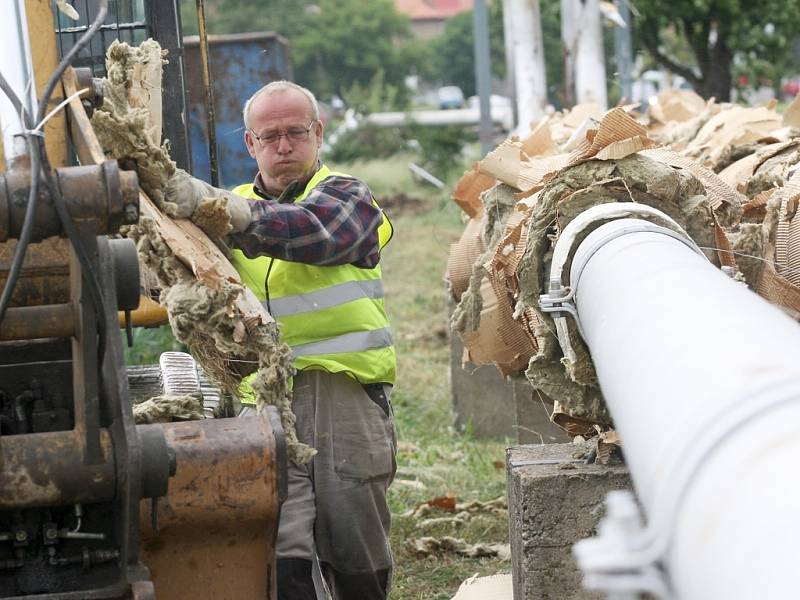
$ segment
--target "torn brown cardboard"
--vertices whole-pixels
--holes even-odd
[[[704,99],[694,92],[686,90],[675,90],[671,89],[660,92],[656,97],[656,101],[650,108],[650,117],[665,125],[672,123],[687,121],[698,116],[706,109],[708,104]]]
[[[536,352],[534,344],[518,322],[514,321],[511,307],[506,298],[499,299],[489,279],[483,279],[480,290],[483,304],[480,315],[478,330],[464,334],[463,339],[466,359],[476,365],[495,364],[502,374],[506,376],[519,372],[527,366],[530,359]]]
[[[452,297],[457,301],[461,298],[462,294],[467,290],[472,273],[472,267],[475,262],[486,250],[486,242],[483,235],[483,224],[481,218],[471,218],[457,243],[451,245],[446,274],[446,278],[449,283]]]
[[[685,154],[702,162],[714,165],[728,152],[731,146],[741,146],[767,140],[777,140],[774,136],[783,126],[782,119],[774,110],[764,107],[729,106],[712,117],[700,129],[695,137],[685,148]]]
[[[459,179],[452,193],[451,197],[462,209],[471,218],[479,217],[483,211],[483,204],[480,198],[480,194],[492,187],[496,184],[496,179],[492,176],[480,172],[477,163]]]
[[[552,155],[557,153],[558,149],[553,139],[550,124],[551,117],[548,116],[542,119],[528,136],[522,141],[521,146],[522,150],[528,157]]]
[[[569,111],[564,114],[562,122],[565,126],[576,130],[587,118],[601,119],[604,113],[603,109],[598,103],[586,102],[574,106]]]
[[[793,100],[785,109],[783,113],[782,122],[784,126],[800,128],[800,94],[797,94]]]
[[[514,139],[507,139],[485,157],[478,166],[480,172],[519,190],[523,189],[520,185],[519,180],[522,163],[527,161],[527,157],[523,151],[521,143]]]
[[[655,143],[647,137],[646,129],[621,108],[614,108],[607,112],[600,122],[597,128],[588,131],[584,140],[577,145],[570,155],[567,164],[571,166],[592,158],[605,159],[619,159],[644,149],[654,147]]]

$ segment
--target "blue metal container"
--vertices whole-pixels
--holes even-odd
[[[220,184],[227,188],[252,181],[257,170],[256,162],[248,154],[243,135],[242,109],[247,99],[265,84],[277,80],[291,80],[292,76],[289,42],[278,34],[266,32],[208,36],[210,67],[215,110]],[[192,174],[210,183],[210,166],[206,98],[203,83],[198,36],[184,37],[187,114],[192,163]]]

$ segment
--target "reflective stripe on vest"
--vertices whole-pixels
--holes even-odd
[[[292,351],[293,357],[300,357],[327,354],[333,354],[366,351],[367,350],[391,346],[393,342],[390,327],[382,329],[344,334],[330,339],[293,346]]]
[[[291,348],[296,369],[321,369],[332,372],[346,372],[362,383],[395,382],[396,361],[389,323],[383,305],[383,288],[380,265],[370,269],[362,269],[351,265],[317,266],[263,257],[248,260],[240,250],[234,250],[232,262],[242,276],[244,282],[268,308],[281,326],[282,335]],[[302,194],[293,200],[300,203],[323,179],[338,174],[323,165],[311,179]],[[389,241],[394,231],[385,214],[378,231],[381,249]],[[251,183],[234,188],[234,193],[253,199],[259,199]]]
[[[268,308],[266,302],[261,303],[267,308],[271,309],[272,316],[279,317],[299,314],[328,308],[363,298],[377,299],[384,297],[382,279],[372,280],[351,281],[328,287],[309,293],[283,297],[270,300]]]

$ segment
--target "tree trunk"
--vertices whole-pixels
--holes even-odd
[[[561,0],[562,40],[565,52],[565,83],[568,93],[572,91],[569,84],[574,84],[574,97],[576,103],[595,102],[605,109],[607,105],[607,97],[602,27],[598,0]]]
[[[732,53],[724,38],[720,36],[717,42],[711,49],[711,59],[708,70],[703,74],[708,93],[706,97],[715,97],[718,102],[730,102],[732,82],[731,66],[732,60]]]
[[[505,33],[511,40],[510,46],[513,53],[512,64],[517,113],[517,134],[523,136],[529,134],[532,123],[542,117],[546,101],[546,77],[540,13],[538,0],[505,0],[504,8],[513,18],[509,19],[510,29]]]

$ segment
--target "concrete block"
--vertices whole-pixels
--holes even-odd
[[[530,445],[511,447],[507,452],[509,518],[514,596],[515,600],[580,600],[600,598],[583,590],[581,584],[582,576],[572,556],[571,550],[574,542],[595,535],[597,525],[604,512],[605,495],[611,490],[632,489],[626,466],[606,466],[576,462],[577,458],[594,446],[590,443],[580,444],[562,444]]]
[[[462,368],[463,345],[458,335],[451,335],[451,358],[450,362],[452,405],[456,429],[463,430],[470,427],[476,438],[493,438],[516,437],[515,424],[516,412],[514,404],[513,385],[510,381],[506,381],[494,365],[487,365],[479,367],[469,363]]]
[[[519,444],[537,444],[566,443],[572,441],[566,432],[551,421],[549,416],[553,409],[552,401],[540,391],[534,389],[526,379],[521,378],[513,381],[513,392],[516,417],[515,423],[516,437]]]
[[[452,404],[456,429],[463,430],[470,427],[477,439],[513,437],[519,444],[568,442],[569,438],[564,431],[550,421],[548,411],[552,411],[552,402],[539,392],[534,390],[524,376],[505,379],[494,365],[476,366],[471,363],[462,366],[463,344],[457,335],[451,335],[451,362],[450,360]]]

